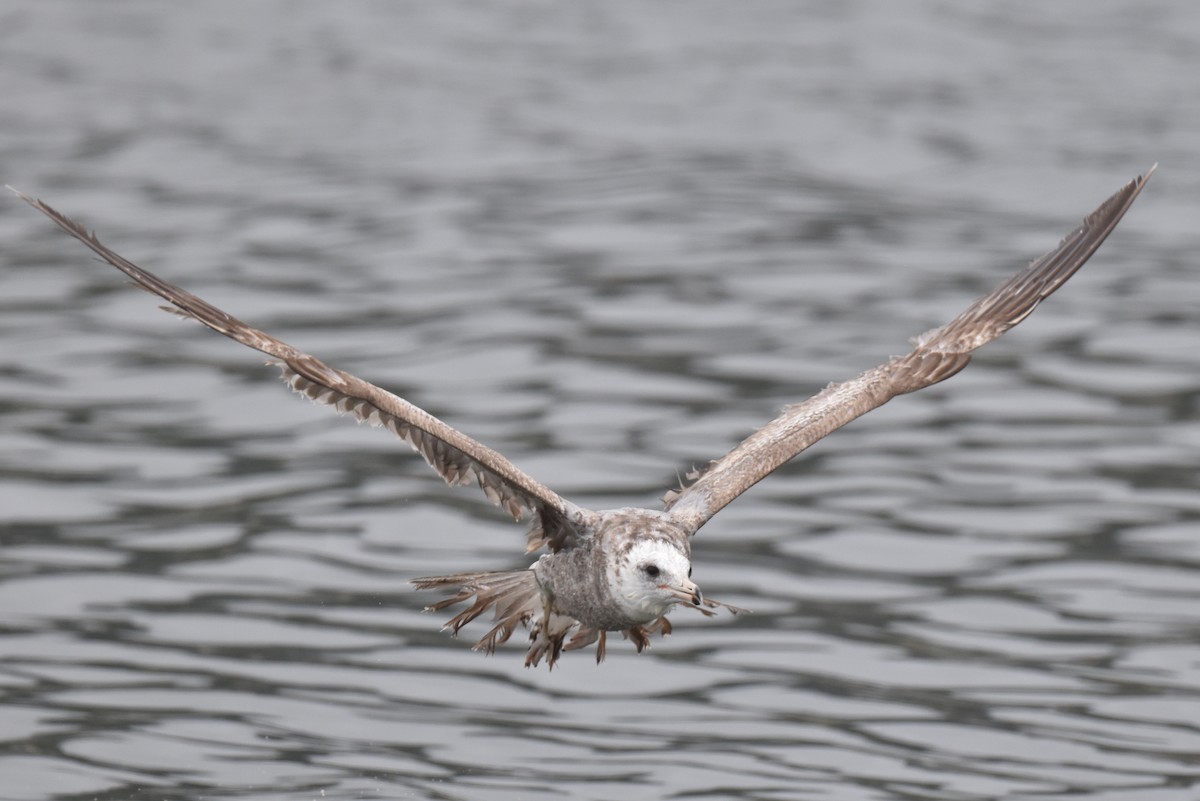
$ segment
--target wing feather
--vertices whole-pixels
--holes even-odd
[[[973,351],[1021,322],[1047,297],[1060,287],[1084,264],[1117,225],[1154,171],[1154,167],[1129,183],[1084,219],[1083,224],[1065,237],[1058,246],[969,307],[948,324],[917,337],[909,355],[897,357],[846,382],[832,384],[807,401],[786,407],[782,413],[715,462],[693,483],[664,497],[666,508],[678,522],[694,534],[711,517],[754,484],[828,434],[896,396],[922,389],[951,377],[967,365]]]
[[[156,294],[173,305],[165,309],[194,320],[227,337],[270,356],[281,367],[283,380],[298,393],[369,424],[386,428],[419,452],[449,485],[477,484],[488,499],[519,521],[529,511],[535,519],[527,540],[528,552],[546,546],[556,551],[569,546],[586,530],[586,520],[591,513],[571,503],[513,465],[508,459],[407,401],[349,373],[336,369],[272,336],[245,323],[192,294],[151,274],[103,245],[95,234],[49,205],[15,190],[16,194],[133,281],[137,287]]]

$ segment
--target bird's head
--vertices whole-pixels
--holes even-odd
[[[700,589],[690,580],[691,562],[685,546],[672,539],[652,538],[634,542],[616,562],[615,573],[611,578],[613,594],[629,618],[641,622],[649,622],[665,614],[678,602],[698,606],[704,601]]]

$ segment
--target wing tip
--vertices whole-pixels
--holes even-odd
[[[42,210],[49,208],[42,200],[26,193],[9,184],[5,183],[4,187],[31,206],[37,209]]]

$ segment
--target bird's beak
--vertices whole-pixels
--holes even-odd
[[[659,585],[664,589],[670,590],[673,595],[681,601],[698,607],[703,601],[703,596],[698,586],[689,579],[685,578],[680,584],[674,585]]]

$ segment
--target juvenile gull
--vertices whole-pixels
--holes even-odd
[[[536,666],[544,657],[551,669],[562,652],[597,643],[597,663],[604,658],[606,632],[619,631],[642,652],[652,634],[672,631],[666,616],[680,602],[709,616],[718,607],[742,611],[704,597],[691,578],[690,539],[710,518],[754,484],[833,431],[896,396],[927,387],[951,377],[966,366],[973,351],[1019,323],[1084,264],[1116,226],[1153,173],[1153,167],[1109,198],[1051,251],[977,301],[949,323],[915,338],[913,350],[843,383],[833,383],[808,400],[791,406],[701,472],[689,475],[690,484],[665,494],[663,511],[629,508],[593,511],[570,502],[517,468],[508,459],[403,399],[298,350],[144,270],[102,245],[93,233],[38,199],[13,191],[141,287],[173,304],[167,309],[272,357],[286,382],[301,395],[394,433],[416,450],[451,485],[477,483],[488,498],[519,521],[527,512],[533,517],[525,552],[547,549],[528,569],[470,572],[414,579],[418,589],[448,588],[457,593],[426,608],[431,611],[470,601],[470,605],[444,625],[453,632],[491,609],[495,624],[473,647],[491,653],[521,626],[530,630],[525,666]]]

